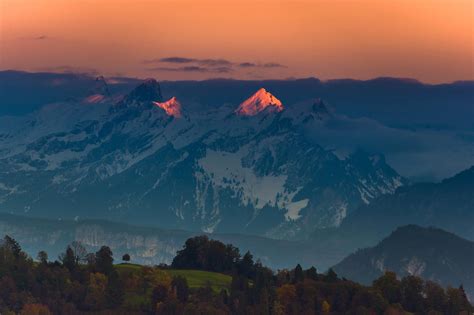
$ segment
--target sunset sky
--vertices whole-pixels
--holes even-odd
[[[321,79],[346,78],[365,79],[382,76],[408,77],[434,83],[474,79],[474,9],[472,0],[370,0],[246,1],[221,0],[215,1],[88,0],[0,0],[0,69],[14,69],[32,71],[73,71],[164,79],[197,79],[224,77],[248,79],[306,77],[313,76]]]

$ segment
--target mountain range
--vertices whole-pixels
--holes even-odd
[[[68,219],[79,218],[105,218],[155,226],[209,232],[245,233],[287,239],[304,237],[316,229],[338,226],[348,214],[382,194],[393,192],[406,181],[386,163],[383,155],[374,155],[358,150],[343,157],[317,144],[311,136],[320,126],[338,120],[320,99],[310,100],[288,108],[268,91],[261,89],[237,106],[231,104],[215,109],[196,111],[177,99],[163,100],[161,86],[152,78],[140,84],[128,94],[120,98],[94,92],[83,99],[64,105],[53,104],[30,116],[19,118],[17,126],[0,134],[0,207],[2,211],[44,217]]]

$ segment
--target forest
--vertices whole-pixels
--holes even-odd
[[[57,314],[184,314],[194,315],[233,314],[239,315],[250,314],[266,315],[275,314],[381,314],[393,315],[402,314],[472,314],[474,308],[469,302],[462,286],[444,288],[434,282],[411,276],[399,279],[395,273],[388,271],[368,287],[340,277],[331,269],[322,273],[314,267],[304,270],[299,264],[295,268],[274,271],[264,266],[248,252],[241,254],[238,248],[203,236],[194,237],[187,240],[170,265],[144,266],[133,264],[133,258],[126,254],[116,259],[108,246],[103,246],[96,252],[90,252],[79,242],[72,242],[58,258],[50,258],[46,252],[40,251],[34,259],[25,253],[18,242],[8,235],[0,241],[0,314],[44,315]]]

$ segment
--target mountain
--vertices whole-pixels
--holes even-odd
[[[336,153],[317,144],[311,137],[317,128],[336,119],[321,100],[302,102],[287,109],[273,96],[262,89],[241,106],[228,104],[217,109],[205,110],[202,106],[199,110],[173,99],[164,103],[160,85],[154,80],[146,80],[115,102],[109,97],[105,103],[84,105],[81,101],[66,107],[73,112],[85,112],[84,116],[49,110],[48,118],[39,130],[36,124],[19,125],[23,134],[14,132],[0,134],[0,211],[57,219],[90,218],[105,218],[139,224],[196,231],[256,234],[276,238],[302,238],[317,229],[338,226],[348,214],[382,194],[391,193],[406,181],[385,163],[383,156],[358,151],[340,158]],[[244,104],[254,108],[274,107],[278,110],[257,110],[249,116],[237,114]],[[169,108],[184,114],[169,116]],[[74,121],[74,117],[85,117]]]
[[[85,102],[90,104],[103,102],[106,98],[111,96],[109,89],[104,77],[100,76],[95,79],[95,84],[94,86],[89,93],[89,96],[86,97]]]
[[[393,230],[399,226],[410,224],[415,224],[423,226],[435,226],[459,235],[470,240],[474,240],[474,195],[474,166],[450,178],[446,179],[439,183],[419,183],[398,188],[394,194],[382,196],[368,205],[364,205],[345,219],[336,233],[342,237],[346,235],[353,235],[360,240],[362,244],[368,245],[386,236],[388,231]]]
[[[474,242],[466,240],[448,232],[435,228],[424,228],[413,225],[409,225],[398,228],[389,236],[374,247],[359,250],[355,253],[350,255],[334,267],[337,274],[352,280],[368,284],[386,271],[393,271],[400,277],[414,275],[437,282],[445,286],[457,287],[462,284],[468,293],[474,294],[474,271],[472,267],[474,263]]]
[[[13,215],[0,213],[0,236],[9,235],[21,243],[23,249],[32,257],[36,257],[38,251],[43,250],[48,252],[52,260],[56,259],[72,241],[79,241],[90,251],[96,251],[103,245],[110,246],[117,258],[128,252],[132,258],[132,262],[150,265],[157,265],[161,263],[170,263],[187,239],[194,236],[205,234],[187,231],[163,229],[139,226],[102,220],[52,220]],[[240,247],[242,255],[248,250],[265,265],[275,269],[287,268],[299,264],[306,267],[314,265],[323,270],[341,260],[346,255],[335,247],[326,249],[316,244],[296,241],[276,240],[257,236],[233,234],[218,234],[214,233],[208,237]]]
[[[235,112],[239,115],[248,116],[253,116],[263,111],[276,112],[280,112],[284,109],[282,102],[274,96],[263,88],[261,88],[253,95],[242,103],[240,105]]]

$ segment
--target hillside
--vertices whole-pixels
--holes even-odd
[[[424,228],[413,225],[400,227],[374,247],[362,249],[350,255],[334,267],[335,271],[342,276],[367,284],[379,277],[386,271],[392,271],[401,277],[413,275],[437,282],[444,286],[452,286],[457,287],[462,284],[468,293],[474,294],[474,248],[474,242],[463,239],[451,233],[435,228]]]

